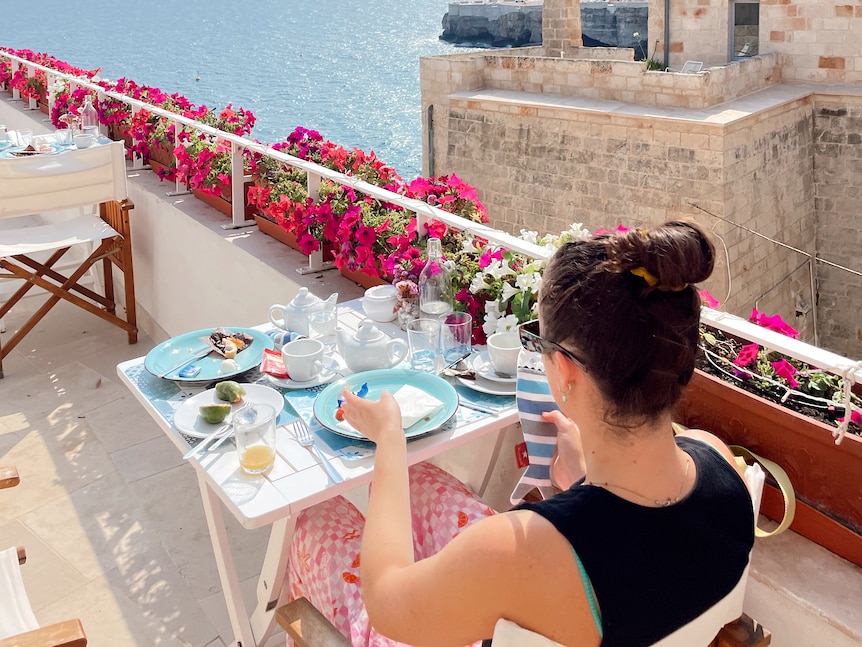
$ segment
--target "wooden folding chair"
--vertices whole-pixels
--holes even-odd
[[[76,619],[65,621],[44,627],[40,627],[34,615],[25,591],[19,567],[27,560],[24,548],[20,547],[0,551],[0,647],[86,647],[87,639],[80,621]],[[0,467],[0,490],[18,485],[20,479],[14,467]]]
[[[4,345],[0,344],[0,378],[3,377],[2,360],[61,299],[80,307],[127,332],[130,345],[137,342],[137,333],[129,212],[135,205],[127,199],[125,157],[122,141],[75,151],[18,159],[0,159],[0,218],[31,216],[39,218],[50,212],[66,209],[78,209],[79,215],[71,219],[0,231],[0,274],[0,278],[20,279],[24,283],[0,308],[0,320],[35,286],[46,290],[50,296]],[[124,276],[125,319],[117,315],[112,267],[117,267]],[[83,277],[98,267],[102,261],[103,279],[102,294],[98,293],[97,279],[92,290],[82,284]],[[68,262],[67,252],[78,246],[86,246],[84,260]],[[65,275],[57,270],[72,271]]]

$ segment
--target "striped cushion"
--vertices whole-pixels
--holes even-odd
[[[519,353],[516,394],[520,420],[529,458],[529,465],[511,495],[510,500],[513,505],[520,503],[528,492],[536,487],[545,499],[553,494],[549,471],[551,459],[556,445],[557,433],[556,426],[543,420],[541,414],[558,408],[551,394],[545,373],[541,354],[523,350]]]

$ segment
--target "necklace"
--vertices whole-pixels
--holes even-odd
[[[682,496],[685,489],[690,463],[690,458],[687,453],[685,456],[685,467],[682,482],[678,493],[676,497],[665,499],[653,499],[636,491],[626,487],[606,482],[599,482],[584,479],[583,485],[598,487],[605,489],[611,488],[625,491],[647,501],[651,500],[659,507],[666,507],[678,503]]]

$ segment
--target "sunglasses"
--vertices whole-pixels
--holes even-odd
[[[556,351],[561,353],[570,360],[583,371],[587,372],[586,364],[570,351],[559,344],[545,339],[540,336],[539,320],[535,319],[518,326],[519,337],[522,347],[529,351],[535,352],[546,355]]]

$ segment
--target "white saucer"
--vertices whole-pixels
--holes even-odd
[[[459,377],[455,378],[463,385],[475,391],[492,395],[508,396],[512,396],[516,395],[516,381],[504,382],[495,382],[482,378],[477,375],[474,380],[470,380]]]
[[[479,377],[489,381],[498,382],[502,384],[513,384],[517,381],[517,376],[504,376],[497,373],[494,369],[487,351],[482,351],[470,357],[467,361],[469,368]]]
[[[333,355],[328,357],[324,357],[324,369],[319,375],[312,379],[307,381],[300,381],[287,378],[280,378],[267,374],[266,376],[269,382],[275,386],[287,389],[306,389],[329,383],[338,376],[345,372],[345,365],[339,356]]]
[[[215,424],[208,423],[199,416],[199,408],[205,405],[226,403],[216,397],[214,388],[199,393],[182,402],[174,414],[174,426],[181,432],[191,437],[202,438],[208,435],[230,420],[234,411],[249,402],[256,404],[268,404],[274,407],[277,413],[280,413],[284,406],[284,396],[279,392],[264,385],[248,383],[243,383],[246,394],[240,402],[231,405],[232,411],[223,422]]]

